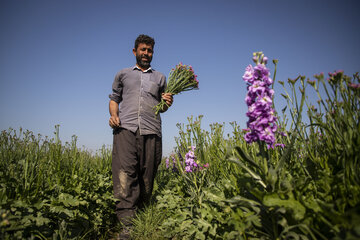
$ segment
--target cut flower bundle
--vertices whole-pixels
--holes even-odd
[[[171,93],[172,95],[176,95],[182,92],[191,90],[196,89],[198,89],[199,85],[199,83],[195,74],[192,67],[187,65],[182,65],[184,64],[180,63],[173,69],[172,69],[169,75],[167,86],[164,93]],[[167,105],[165,101],[162,98],[161,102],[154,107],[155,110],[155,114],[158,115],[161,110]]]

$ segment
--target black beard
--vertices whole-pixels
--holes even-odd
[[[144,61],[140,58],[144,57],[139,55],[136,56],[137,65],[138,65],[142,68],[146,69],[150,67],[150,65],[152,58],[148,57],[148,59],[147,57],[148,61]]]

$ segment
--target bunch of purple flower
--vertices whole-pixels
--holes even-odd
[[[270,72],[266,65],[268,59],[260,52],[258,53],[254,53],[253,59],[256,64],[255,68],[251,65],[246,67],[243,79],[247,84],[247,89],[248,91],[245,100],[248,107],[248,111],[246,114],[249,119],[247,123],[248,130],[244,137],[247,143],[250,143],[258,141],[262,141],[266,143],[269,148],[273,148],[276,140],[275,133],[277,129],[275,111],[272,107],[272,102],[274,91],[271,87],[273,81],[270,77]]]
[[[207,168],[209,167],[209,163],[207,163],[202,166],[201,165],[198,161],[196,161],[195,151],[196,147],[195,146],[191,146],[191,150],[185,155],[185,171],[188,172],[194,172],[200,170],[204,170],[202,169]]]
[[[196,148],[195,146],[191,146],[191,151],[190,149],[188,153],[186,153],[185,158],[185,171],[188,172],[192,172],[197,170],[198,166],[198,164],[196,162],[195,150]]]
[[[197,76],[194,72],[192,66],[186,65],[179,63],[176,67],[172,69],[169,75],[169,76],[166,89],[165,88],[165,93],[171,93],[172,95],[176,95],[183,92],[192,90],[200,88],[199,87],[199,82],[197,78]],[[159,104],[157,104],[154,108],[156,116],[157,115],[158,115],[161,109],[163,109],[166,104],[166,102],[162,99]]]

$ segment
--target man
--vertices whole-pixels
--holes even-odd
[[[131,220],[135,215],[136,210],[142,207],[150,198],[157,169],[161,161],[162,155],[161,122],[160,114],[156,116],[153,109],[163,98],[168,105],[160,112],[165,112],[168,107],[172,105],[173,99],[171,93],[164,94],[166,83],[166,77],[161,73],[151,68],[150,64],[152,59],[155,40],[147,35],[139,35],[135,42],[135,46],[133,52],[136,58],[136,66],[129,68],[125,68],[116,74],[112,87],[113,92],[109,96],[110,100],[109,105],[109,111],[111,116],[109,120],[109,124],[113,129],[113,142],[112,169],[114,189],[114,197],[119,200],[116,204],[116,213],[119,220],[124,226],[131,226]]]

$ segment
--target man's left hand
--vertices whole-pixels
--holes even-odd
[[[162,96],[162,98],[170,108],[171,104],[172,106],[173,101],[173,97],[171,93],[163,93]]]

